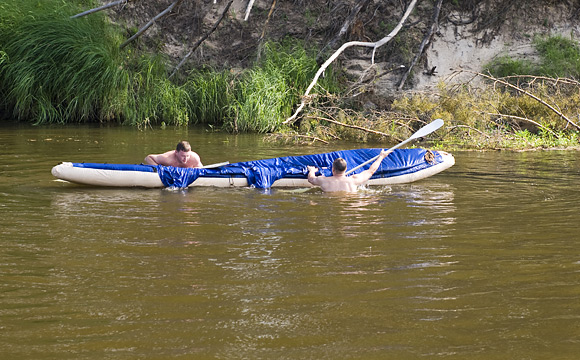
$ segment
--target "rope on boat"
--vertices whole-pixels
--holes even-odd
[[[426,150],[426,152],[424,158],[426,162],[430,164],[434,164],[435,162],[435,157],[434,153],[430,150]]]

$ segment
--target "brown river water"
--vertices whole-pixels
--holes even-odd
[[[0,134],[0,359],[507,359],[577,359],[580,354],[580,223],[579,204],[580,154],[574,151],[500,152],[455,152],[456,165],[440,174],[412,184],[370,188],[348,196],[328,195],[317,189],[192,188],[184,190],[91,188],[55,181],[49,170],[61,161],[140,163],[147,153],[169,150],[181,139],[188,139],[205,163],[232,162],[355,148],[355,143],[322,147],[267,144],[260,135],[228,135],[192,128],[139,131],[133,128],[88,126],[41,127],[1,125]]]

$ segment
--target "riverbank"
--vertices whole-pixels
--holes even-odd
[[[417,68],[406,90],[388,95],[376,87],[385,85],[383,76],[396,76],[390,72],[376,73],[387,64],[411,60],[394,54],[412,51],[421,26],[405,29],[378,58],[376,66],[365,69],[355,81],[348,60],[356,57],[369,62],[365,51],[350,50],[326,71],[297,121],[286,124],[318,68],[325,37],[304,38],[300,35],[281,37],[279,32],[270,32],[268,41],[248,40],[251,45],[244,52],[239,48],[217,68],[214,57],[208,63],[171,77],[174,58],[168,59],[152,51],[155,42],[165,38],[170,27],[161,26],[162,34],[155,31],[121,49],[131,24],[120,21],[126,14],[119,9],[112,13],[101,12],[77,19],[68,18],[88,7],[84,2],[62,5],[55,1],[42,2],[24,1],[18,5],[4,5],[0,30],[0,113],[5,117],[38,124],[92,122],[130,125],[139,128],[204,124],[214,131],[271,133],[270,141],[312,144],[346,141],[381,142],[387,146],[401,141],[432,119],[440,118],[446,121],[446,131],[431,139],[442,146],[472,149],[574,148],[578,143],[578,125],[580,102],[577,93],[580,55],[576,41],[556,36],[543,38],[530,35],[528,42],[535,55],[534,61],[504,55],[478,70],[474,62],[471,69],[455,70],[456,80],[467,77],[463,82],[438,82],[436,87],[420,86],[422,78],[437,79],[439,71],[421,75]],[[300,13],[286,6],[276,9],[287,14],[289,23],[296,28],[310,17],[322,17],[327,10],[320,7],[306,7],[307,13]],[[204,46],[234,38],[235,31],[225,38],[223,32],[245,24],[236,12],[229,14],[215,35]],[[381,24],[376,18],[367,18],[367,35],[375,38],[393,25]],[[134,21],[146,19],[153,10],[130,4],[128,14],[139,14]],[[265,21],[264,2],[257,1],[253,21]],[[458,15],[467,9],[452,7],[442,9]],[[546,44],[551,43],[561,50],[556,58]],[[184,13],[175,14],[174,24],[182,24]],[[397,13],[397,7],[391,4],[383,10]],[[425,6],[416,8],[423,15],[431,10]],[[361,9],[360,18],[365,19],[370,9]],[[431,49],[441,49],[435,36]],[[244,55],[246,62],[236,62],[232,59]],[[281,21],[277,12],[270,21]],[[211,6],[200,10],[217,12]],[[450,35],[447,26],[441,36]],[[179,11],[192,10],[189,4]],[[170,43],[163,41],[162,51]],[[531,75],[514,78],[513,74]],[[557,64],[550,70],[546,64]]]

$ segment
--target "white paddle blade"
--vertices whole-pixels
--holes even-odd
[[[435,131],[441,127],[444,123],[445,122],[441,119],[437,119],[421,128],[410,137],[409,139],[415,139],[421,137],[423,137]]]
[[[390,148],[391,151],[417,138],[423,137],[435,131],[441,127],[445,122],[441,119],[437,119],[424,126],[414,133],[411,137],[396,145]],[[377,159],[380,156],[378,155],[346,172],[345,175],[347,175],[367,164]]]

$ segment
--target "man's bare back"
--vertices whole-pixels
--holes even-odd
[[[333,175],[329,177],[315,175],[317,168],[313,166],[307,166],[308,172],[308,181],[313,185],[320,186],[323,191],[328,192],[356,192],[359,185],[365,184],[378,169],[382,161],[391,151],[382,150],[378,158],[370,167],[370,168],[360,173],[348,177],[345,175],[346,169],[346,161],[343,159],[336,159],[333,164]]]

